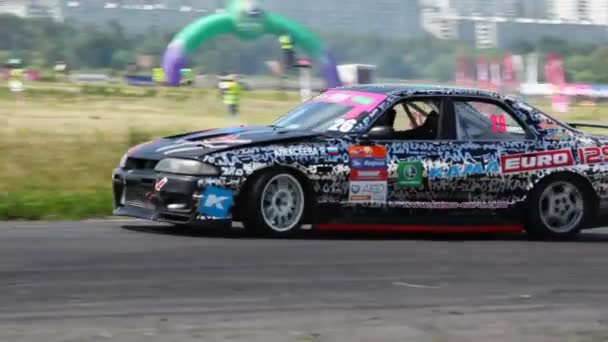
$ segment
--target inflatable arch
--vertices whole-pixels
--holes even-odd
[[[288,19],[272,13],[262,11],[255,0],[231,0],[225,12],[206,16],[193,22],[176,35],[168,47],[163,58],[163,67],[166,77],[166,82],[171,85],[179,85],[181,77],[180,70],[186,66],[188,56],[195,52],[203,43],[215,37],[226,34],[232,34],[243,40],[249,40],[257,38],[265,34],[281,35],[288,34],[293,38],[294,44],[303,50],[320,65],[322,75],[325,80],[327,88],[342,86],[339,78],[335,61],[329,52],[323,46],[320,40],[311,32],[297,23]]]

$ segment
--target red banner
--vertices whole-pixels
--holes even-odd
[[[516,82],[516,74],[512,55],[507,55],[503,57],[502,66],[502,77],[504,82],[507,86],[512,87]]]
[[[491,83],[493,87],[500,87],[502,84],[501,70],[500,63],[501,65],[500,60],[492,60],[490,66],[490,83]]]
[[[459,58],[456,62],[456,74],[455,81],[458,85],[465,86],[474,86],[474,63],[472,60],[465,58]]]
[[[565,75],[563,61],[560,56],[554,53],[549,53],[547,56],[547,60],[544,69],[545,74],[545,78],[547,82],[558,86],[562,86],[566,84]]]
[[[562,113],[568,113],[568,97],[560,95],[563,91],[566,84],[563,61],[560,56],[554,53],[549,53],[547,56],[547,60],[544,69],[546,82],[555,85],[555,93],[552,97],[552,107],[554,111]]]
[[[488,62],[484,57],[480,57],[478,58],[477,59],[477,65],[476,63],[477,69],[477,86],[481,88],[488,88],[490,84],[489,81],[489,69]]]

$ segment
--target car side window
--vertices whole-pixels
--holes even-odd
[[[380,116],[378,120],[374,123],[372,127],[388,127],[392,129],[391,134],[385,139],[402,140],[432,140],[437,139],[439,126],[439,114],[441,111],[441,98],[423,98],[421,99],[409,99],[395,104]]]
[[[408,117],[403,106],[400,104],[393,106],[393,111],[394,109],[396,113],[395,120],[393,127],[394,130],[401,131],[409,130],[415,127],[414,124]]]
[[[511,114],[498,105],[493,103],[480,101],[467,101],[455,100],[454,106],[457,128],[457,135],[459,140],[525,140],[527,137],[527,133],[520,123],[513,118]]]
[[[397,112],[394,127],[395,131],[407,131],[421,126],[425,121],[427,116],[433,109],[426,101],[410,101],[408,102],[400,103],[394,107],[395,111]]]

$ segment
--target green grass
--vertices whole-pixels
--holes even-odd
[[[0,83],[0,160],[3,164],[0,175],[0,220],[76,219],[109,216],[111,212],[111,172],[128,148],[142,142],[163,136],[195,130],[241,124],[261,124],[268,123],[298,103],[298,94],[281,95],[276,92],[248,92],[242,102],[240,119],[236,121],[229,118],[217,93],[209,90],[160,88],[156,89],[118,86],[103,90],[96,86],[83,87],[61,84],[47,88],[28,89],[24,103],[17,103],[13,95]]]
[[[105,217],[110,215],[112,208],[112,194],[104,188],[96,192],[80,192],[76,193],[41,191],[21,191],[0,195],[0,219],[5,220],[45,220],[68,219],[77,219],[97,217]]]
[[[215,91],[187,88],[143,88],[114,86],[102,89],[97,86],[84,86],[64,84],[33,84],[28,88],[24,103],[17,103],[4,84],[0,83],[0,193],[0,220],[78,219],[109,216],[111,212],[111,171],[129,147],[158,137],[195,130],[241,124],[266,124],[300,102],[298,93],[283,94],[270,91],[247,92],[241,106],[242,117],[236,122],[228,118],[221,100]],[[585,120],[608,121],[608,106],[574,108],[567,120]]]

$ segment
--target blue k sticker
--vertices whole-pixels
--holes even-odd
[[[233,192],[221,188],[213,187],[207,187],[201,198],[199,205],[199,211],[202,215],[219,218],[227,218],[229,210],[233,203]]]

